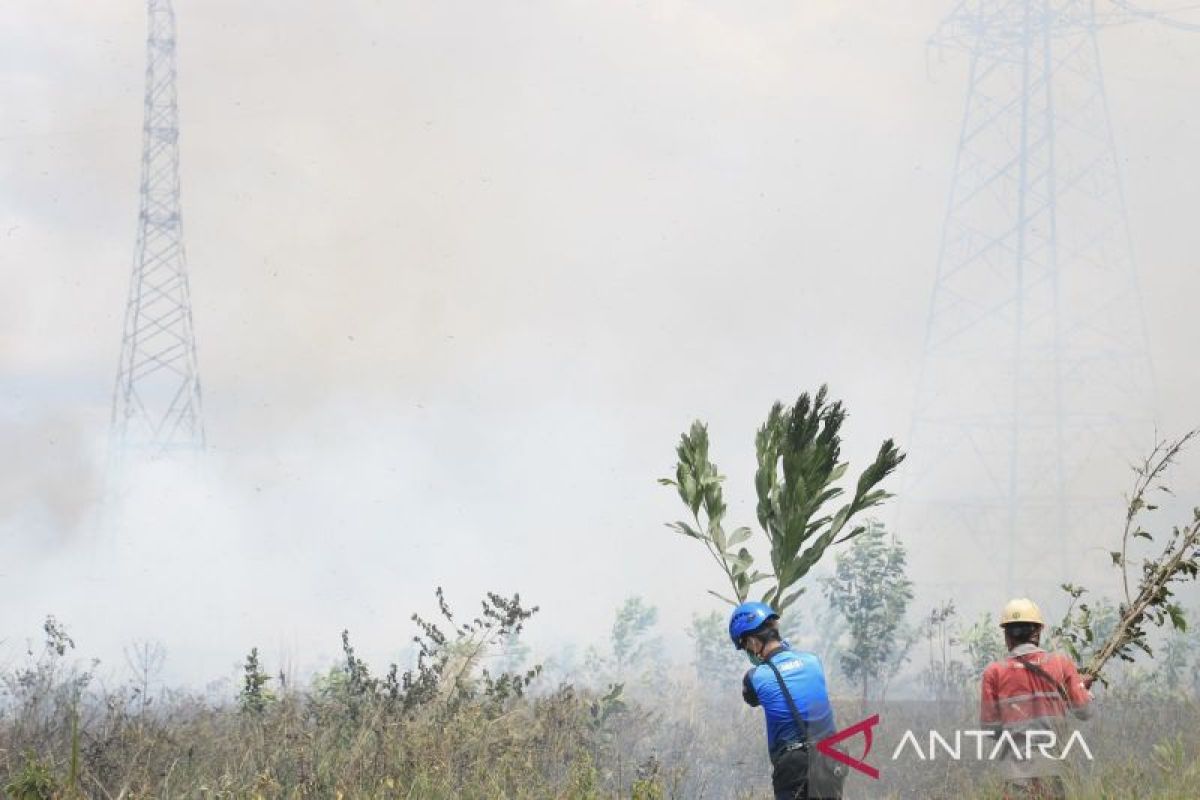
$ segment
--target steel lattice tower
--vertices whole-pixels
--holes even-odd
[[[201,413],[201,397],[180,211],[180,197],[175,20],[170,0],[148,0],[148,28],[140,198],[137,241],[112,412],[112,445],[117,458],[139,451],[153,457],[172,451],[201,451],[205,442]]]
[[[1121,497],[1130,476],[1126,467],[1153,442],[1154,383],[1097,40],[1098,28],[1131,17],[1119,9],[1104,17],[1089,0],[962,0],[943,24],[932,43],[966,53],[970,63],[967,96],[928,322],[911,445],[915,477],[906,501],[906,526],[939,555],[932,582],[948,585],[990,574],[996,595],[1036,591],[1044,596],[1108,559],[1104,546],[1121,528]]]

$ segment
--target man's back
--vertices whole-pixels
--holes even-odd
[[[808,741],[815,742],[834,733],[836,729],[832,710],[829,700],[823,671],[819,660],[814,654],[784,648],[772,653],[769,660],[779,671],[807,728]],[[799,741],[803,738],[797,729],[787,701],[771,668],[765,663],[754,668],[747,678],[765,712],[768,744],[768,749],[774,757],[786,743]]]
[[[1031,732],[1053,731],[1056,737],[1056,750],[1061,750],[1064,743],[1061,739],[1068,713],[1080,718],[1087,718],[1090,697],[1074,663],[1064,655],[1045,651],[1033,644],[1022,644],[1013,648],[1005,659],[989,664],[982,677],[980,719],[983,727],[1008,732],[1020,753],[1025,755],[1027,735]],[[1012,744],[1001,748],[1008,777],[1027,777],[1059,774],[1061,762],[1042,757],[1035,742],[1031,747],[1032,759],[1020,762],[1011,754]]]

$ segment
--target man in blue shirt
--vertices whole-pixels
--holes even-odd
[[[747,602],[738,606],[731,617],[729,628],[730,636],[736,648],[746,651],[755,665],[743,677],[743,698],[751,706],[761,706],[765,712],[768,750],[773,767],[772,780],[776,800],[836,800],[841,797],[840,782],[825,769],[809,769],[817,759],[825,759],[816,750],[816,743],[837,731],[820,660],[812,653],[795,651],[781,638],[778,628],[779,615],[765,603]]]

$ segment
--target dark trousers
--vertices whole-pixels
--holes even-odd
[[[810,795],[808,776],[809,759],[807,750],[798,749],[785,752],[778,759],[774,761],[772,779],[775,800],[840,800],[840,792],[838,796]]]

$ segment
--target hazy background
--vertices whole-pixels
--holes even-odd
[[[752,523],[752,434],[771,403],[825,383],[850,406],[848,456],[859,466],[885,436],[906,439],[965,86],[965,58],[924,44],[952,3],[714,2],[257,2],[178,0],[183,209],[210,455],[198,483],[165,469],[139,479],[114,532],[101,526],[104,451],[137,216],[145,26],[141,2],[10,0],[0,7],[0,634],[0,664],[21,651],[48,612],[64,620],[84,651],[119,665],[122,644],[149,638],[166,643],[171,674],[196,681],[224,675],[253,644],[275,665],[316,663],[336,652],[338,631],[347,626],[369,659],[395,658],[411,635],[410,612],[430,610],[435,585],[466,608],[485,590],[516,591],[543,608],[530,633],[542,648],[604,635],[619,600],[635,592],[662,609],[661,627],[678,635],[694,610],[721,607],[703,593],[717,575],[700,548],[664,528],[680,502],[653,479],[671,473],[676,437],[697,416],[709,421],[735,524]],[[1200,196],[1200,37],[1145,24],[1104,31],[1100,38],[1145,298],[1165,432],[1198,424],[1195,313]]]

